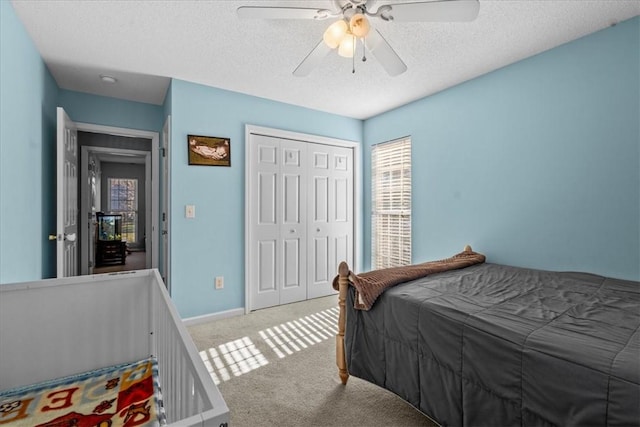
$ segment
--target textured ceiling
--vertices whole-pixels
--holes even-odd
[[[373,57],[365,62],[356,61],[356,74],[351,73],[351,61],[332,52],[308,77],[295,77],[291,73],[321,38],[324,30],[332,21],[256,20],[238,20],[236,8],[246,5],[332,8],[330,0],[271,0],[153,1],[13,0],[12,3],[60,88],[162,105],[170,77],[356,118],[364,119],[439,91],[640,14],[640,0],[519,0],[480,0],[479,18],[469,23],[393,23],[375,19],[372,23],[384,36],[408,66],[408,72],[391,78]],[[99,74],[107,74],[118,78],[117,84],[109,85],[100,82]],[[393,3],[389,0],[378,0],[376,6]],[[403,0],[395,3],[408,3],[416,0]]]

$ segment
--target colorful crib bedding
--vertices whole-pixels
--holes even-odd
[[[156,426],[165,425],[158,379],[157,361],[154,357],[138,361],[100,369],[23,387],[0,391],[0,426],[79,427]]]

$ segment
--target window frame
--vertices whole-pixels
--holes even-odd
[[[138,221],[139,201],[139,180],[136,178],[114,177],[108,177],[107,182],[108,197],[107,199],[108,211],[112,214],[119,214],[123,215],[122,224],[122,234],[123,240],[125,240],[129,243],[136,243],[138,239],[139,219]],[[113,208],[113,204],[112,189],[114,185],[119,185],[117,184],[122,181],[130,181],[135,183],[135,186],[133,202],[134,210],[119,210]],[[134,212],[133,229],[133,233],[125,233],[125,223],[130,222],[126,217],[126,213]],[[117,198],[118,202],[125,201],[129,201],[132,199],[126,198],[121,199]],[[129,234],[133,234],[133,240],[130,240],[124,236]]]
[[[371,161],[371,257],[372,270],[411,264],[412,260],[411,203],[411,137],[407,136],[372,146]]]

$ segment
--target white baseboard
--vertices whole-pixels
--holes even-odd
[[[183,319],[183,324],[186,326],[190,326],[212,321],[219,320],[226,318],[233,317],[245,314],[245,309],[243,308],[234,309],[220,312],[205,315],[197,316]]]

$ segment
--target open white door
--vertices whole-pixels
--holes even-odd
[[[68,116],[62,107],[57,107],[57,157],[56,168],[57,190],[56,226],[57,254],[57,278],[78,275],[78,255],[77,251],[78,243],[78,204],[77,199],[78,171],[78,156],[77,129],[76,125]]]
[[[162,178],[162,211],[161,222],[162,266],[161,274],[165,282],[165,285],[171,294],[170,279],[170,240],[169,227],[170,223],[169,219],[170,195],[169,187],[170,181],[170,170],[169,153],[171,129],[171,116],[167,116],[163,129],[162,136],[162,169],[163,173]]]

